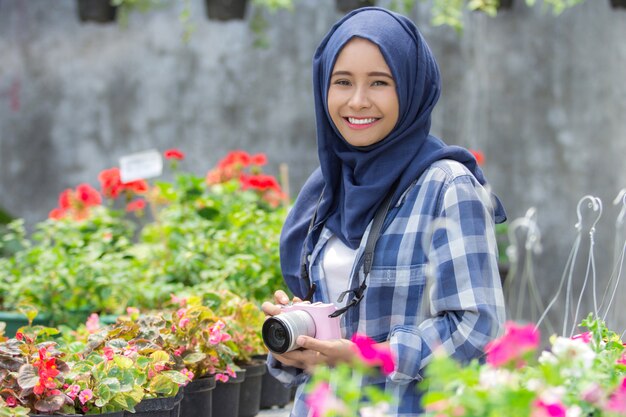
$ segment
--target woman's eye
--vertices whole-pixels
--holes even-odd
[[[339,79],[334,82],[335,85],[344,86],[350,86],[350,82],[347,80],[343,79]]]
[[[372,86],[386,86],[390,84],[386,81],[382,80],[377,80],[372,83]]]

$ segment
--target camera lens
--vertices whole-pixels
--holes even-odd
[[[264,342],[269,349],[276,353],[285,353],[296,348],[296,339],[301,335],[315,337],[315,324],[312,317],[304,311],[299,310],[283,313],[269,318],[264,322],[262,330],[262,335]]]

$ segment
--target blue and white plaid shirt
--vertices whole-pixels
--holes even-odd
[[[422,378],[422,372],[437,348],[463,362],[482,356],[485,345],[500,333],[505,319],[504,302],[497,264],[497,249],[494,230],[493,212],[488,193],[462,164],[449,160],[442,160],[433,164],[403,195],[395,206],[389,210],[375,250],[371,273],[366,279],[367,287],[360,303],[342,316],[342,330],[345,338],[350,339],[355,332],[366,335],[379,342],[388,341],[396,362],[395,370],[388,376],[366,382],[379,385],[391,394],[394,400],[387,415],[412,416],[422,412],[417,385]],[[283,366],[270,356],[269,363],[271,373],[286,385],[300,385],[291,414],[295,417],[306,417],[309,411],[304,401],[303,384],[309,377],[299,369]],[[314,301],[330,302],[321,260],[324,246],[333,233],[324,228],[310,258],[310,276],[317,285]],[[357,288],[363,279],[363,253],[371,223],[358,249],[350,288]]]

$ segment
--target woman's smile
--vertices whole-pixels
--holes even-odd
[[[371,127],[381,120],[380,118],[376,118],[370,117],[366,118],[350,117],[343,117],[349,127],[352,129],[360,130],[365,129]]]

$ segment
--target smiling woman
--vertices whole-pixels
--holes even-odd
[[[339,55],[335,64],[328,93],[328,111],[335,127],[346,142],[353,146],[360,147],[372,145],[382,140],[390,133],[397,123],[399,111],[399,106],[395,82],[388,66],[378,47],[369,41],[361,38],[356,38],[347,43]]]

